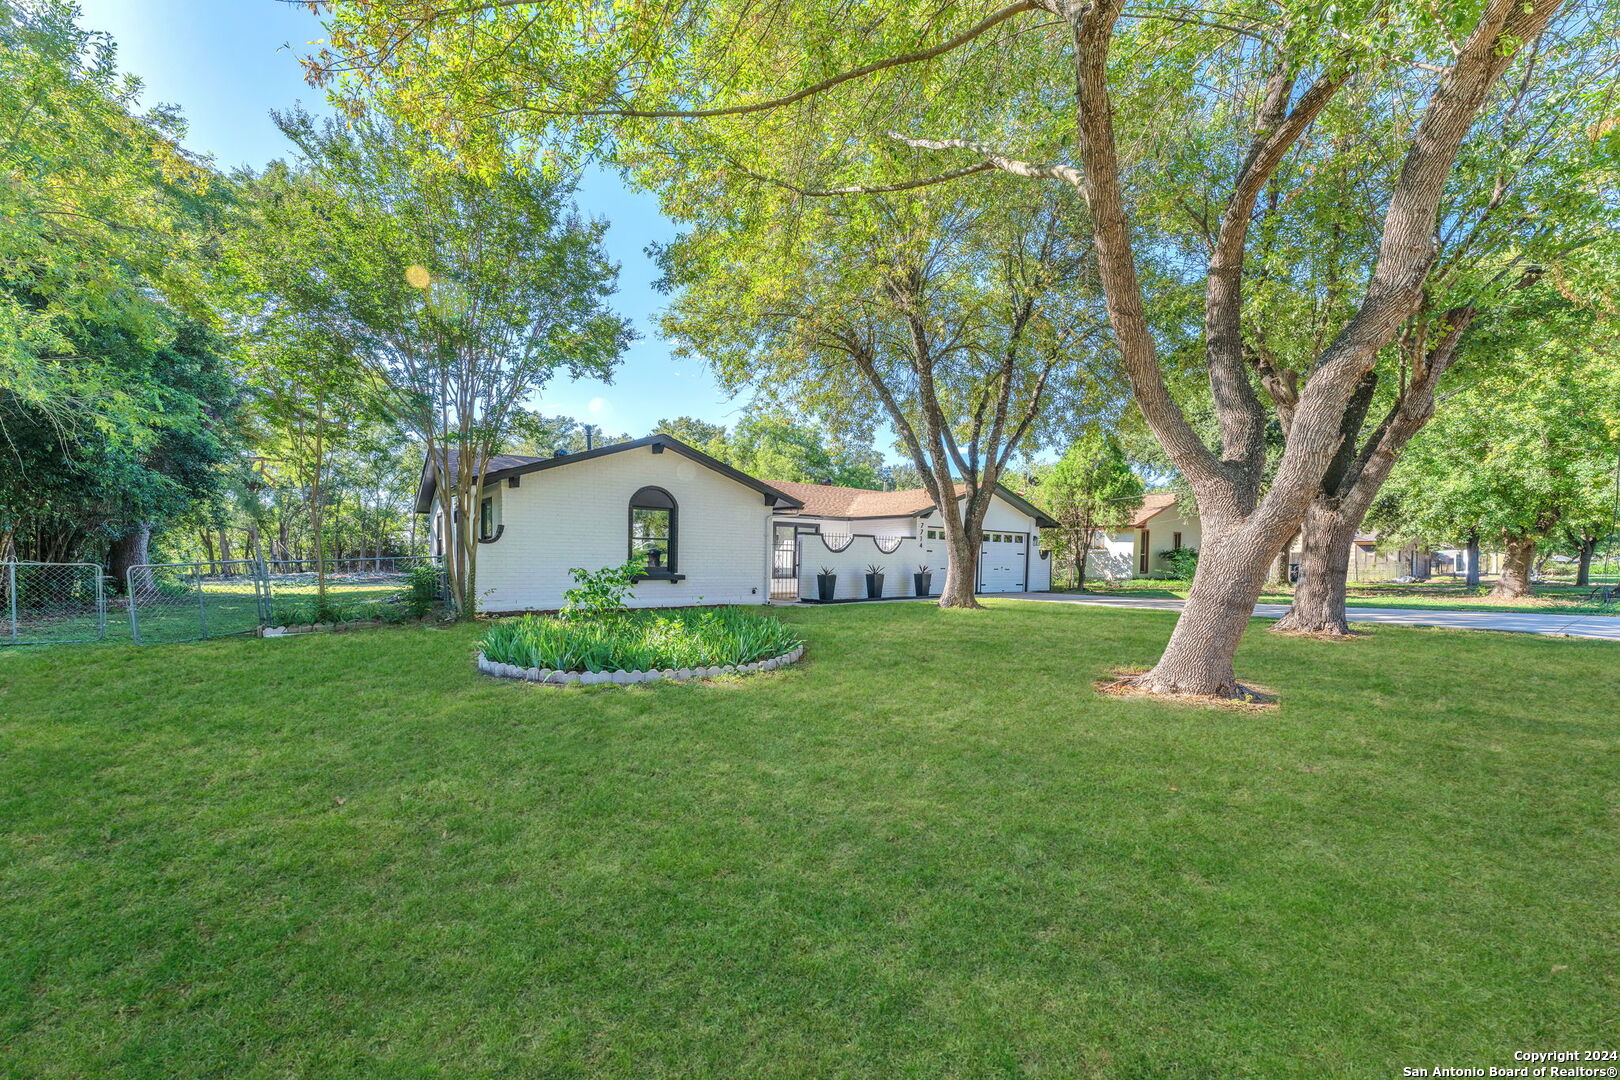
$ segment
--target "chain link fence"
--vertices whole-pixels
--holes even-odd
[[[0,645],[29,645],[97,641],[106,635],[106,607],[101,566],[81,563],[0,562]]]
[[[264,564],[269,609],[266,624],[276,626],[369,621],[425,613],[449,601],[449,591],[441,559],[431,556],[370,557],[334,559],[273,560]],[[318,569],[323,565],[327,588],[324,599],[320,596]]]
[[[206,563],[142,564],[127,569],[125,594],[132,640],[137,644],[186,641],[256,632],[268,616],[268,595],[262,567],[252,560]]]
[[[35,645],[99,641],[109,636],[108,607],[114,608],[114,636],[121,637],[125,624],[135,644],[189,641],[252,633],[265,626],[400,620],[431,614],[448,603],[448,586],[441,560],[430,555],[312,560],[242,560],[135,565],[129,568],[122,582],[112,582],[112,600],[102,567],[86,563],[0,562],[0,645]],[[324,568],[325,596],[319,587]]]

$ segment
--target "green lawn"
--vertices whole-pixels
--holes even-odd
[[[1385,627],[1344,645],[1250,633],[1239,671],[1283,695],[1279,711],[1240,712],[1096,696],[1090,684],[1111,666],[1151,663],[1172,622],[1162,614],[1000,601],[984,614],[902,604],[791,610],[811,644],[801,666],[737,681],[563,690],[481,678],[471,666],[476,627],[426,628],[142,648],[121,644],[0,653],[0,1075],[23,1077],[1187,1077],[1385,1077],[1406,1066],[1511,1064],[1513,1051],[1614,1047],[1620,980],[1620,652],[1610,643]]]
[[[1536,584],[1533,597],[1517,600],[1489,600],[1490,584],[1471,589],[1463,581],[1439,580],[1399,584],[1393,582],[1352,583],[1346,588],[1350,607],[1389,608],[1430,608],[1466,611],[1545,611],[1552,613],[1620,615],[1620,605],[1590,601],[1591,588],[1562,583]],[[1186,598],[1189,583],[1159,579],[1131,579],[1116,581],[1088,581],[1086,591],[1105,596],[1120,595],[1150,598]],[[1259,602],[1288,604],[1292,600],[1291,588],[1268,585]],[[1056,591],[1073,591],[1061,587]]]

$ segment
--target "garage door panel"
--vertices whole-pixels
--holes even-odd
[[[1025,591],[1028,534],[987,531],[981,546],[979,576],[979,591],[987,593]]]

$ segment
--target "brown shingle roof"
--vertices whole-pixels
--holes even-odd
[[[802,514],[843,518],[907,517],[934,507],[934,501],[924,488],[893,491],[880,491],[807,483],[770,480],[765,482],[804,503]]]
[[[1130,528],[1142,528],[1154,517],[1162,512],[1175,506],[1178,496],[1173,493],[1147,494],[1130,521]]]

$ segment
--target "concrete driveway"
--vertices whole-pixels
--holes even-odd
[[[1348,608],[1347,613],[1350,622],[1413,626],[1428,626],[1466,630],[1488,630],[1598,639],[1620,642],[1620,619],[1614,616],[1505,611],[1501,612],[1460,611],[1420,608]],[[1084,595],[1054,592],[992,594],[1003,598],[1094,606],[1179,612],[1185,601],[1174,599]],[[1255,606],[1254,617],[1276,619],[1287,613],[1287,605],[1262,603]]]

